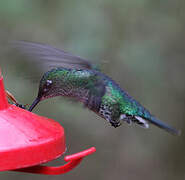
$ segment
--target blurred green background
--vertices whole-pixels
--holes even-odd
[[[116,179],[133,180],[164,180],[185,179],[185,143],[184,139],[185,113],[185,1],[135,0],[58,0],[0,0],[0,65],[3,72],[6,89],[13,93],[22,104],[31,104],[37,94],[38,82],[34,83],[36,77],[40,77],[39,73],[40,66],[17,58],[14,54],[9,52],[8,43],[14,40],[25,40],[46,43],[60,48],[91,60],[92,62],[101,64],[103,71],[110,76],[161,120],[182,130],[182,136],[175,137],[153,126],[148,131],[136,126],[130,126],[126,124],[116,129],[95,114],[83,108],[82,104],[76,104],[60,97],[41,102],[33,112],[52,118],[61,123],[65,127],[68,154],[77,152],[92,146],[97,147],[97,152],[84,160],[80,166],[67,174],[53,177],[49,176],[35,175],[12,172],[0,172],[0,179],[8,180],[13,179],[39,179],[51,179],[108,180]],[[53,165],[61,163],[57,160]]]

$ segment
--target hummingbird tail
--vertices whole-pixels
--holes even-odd
[[[152,116],[149,120],[149,122],[159,127],[160,128],[161,128],[174,135],[180,135],[181,133],[181,131],[179,130],[177,130],[166,124]]]

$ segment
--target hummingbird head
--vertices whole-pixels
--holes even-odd
[[[53,97],[58,96],[58,80],[57,76],[56,76],[51,72],[53,71],[45,73],[40,81],[38,95],[37,97],[32,104],[29,109],[29,111],[32,111],[35,106],[41,101],[45,99]]]

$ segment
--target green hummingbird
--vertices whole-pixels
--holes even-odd
[[[88,61],[80,57],[71,54],[62,50],[43,44],[31,42],[21,41],[17,41],[14,45],[18,48],[24,53],[30,56],[31,58],[38,59],[44,62],[52,62],[56,67],[45,73],[42,77],[40,81],[38,95],[30,107],[28,111],[32,111],[35,106],[41,101],[50,98],[58,96],[62,96],[74,98],[74,99],[83,103],[85,107],[93,111],[100,116],[109,122],[115,128],[120,126],[124,122],[129,123],[127,124],[135,123],[145,128],[149,128],[150,123],[171,133],[177,135],[181,132],[177,130],[159,120],[155,117],[137,101],[132,97],[125,91],[113,80],[111,78],[104,74]]]

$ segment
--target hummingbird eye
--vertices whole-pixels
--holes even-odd
[[[52,84],[52,80],[47,80],[44,86],[43,91],[46,92],[48,91]]]
[[[50,86],[52,84],[52,80],[47,80],[46,83],[47,86]]]

